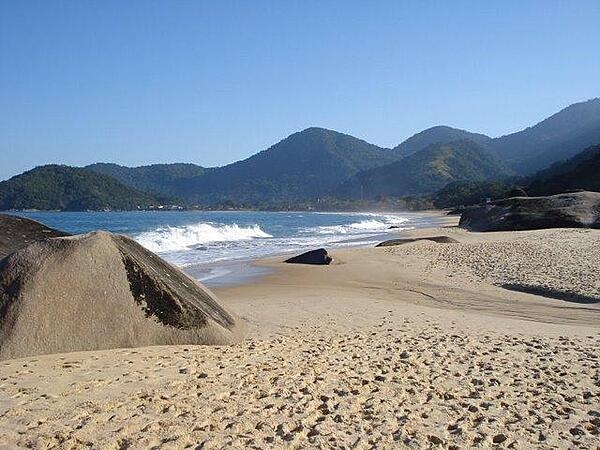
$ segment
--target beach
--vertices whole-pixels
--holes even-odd
[[[165,346],[52,355],[0,361],[0,443],[8,447],[57,448],[438,448],[598,448],[600,444],[600,302],[600,230],[558,229],[523,232],[471,233],[449,225],[404,232],[401,237],[446,236],[458,242],[443,244],[425,240],[388,247],[337,248],[329,252],[335,261],[329,266],[288,265],[279,257],[257,261],[266,274],[243,284],[214,288],[221,302],[248,322],[248,335],[242,343],[230,346]]]

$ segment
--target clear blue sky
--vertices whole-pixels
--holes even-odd
[[[435,1],[216,1],[52,1],[2,0],[0,8],[0,180],[45,162],[82,165],[102,160],[134,166],[157,162],[192,162],[208,166],[225,164],[248,156],[267,147],[295,131],[316,125],[345,132],[382,146],[394,146],[412,134],[433,125],[446,124],[497,136],[529,126],[567,105],[600,95],[600,1]]]

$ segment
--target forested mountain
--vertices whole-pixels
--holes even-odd
[[[62,210],[88,210],[117,209],[128,210],[148,207],[161,201],[151,195],[137,191],[108,176],[95,173],[85,169],[58,165],[47,165],[38,167],[0,183],[0,210],[21,209]]]
[[[547,167],[553,163],[571,157],[586,147],[600,143],[600,98],[596,98],[587,101],[571,105],[534,126],[519,132],[493,139],[493,145],[499,156],[506,160],[515,169],[524,174],[530,174]]]
[[[178,183],[187,179],[203,175],[207,169],[197,165],[187,163],[157,164],[135,167],[128,167],[110,163],[94,163],[85,168],[98,173],[110,176],[129,186],[141,191],[166,195],[176,195],[178,188]]]
[[[556,163],[549,168],[536,174],[530,181],[526,190],[531,195],[551,195],[559,193],[582,189],[592,191],[600,191],[600,144],[588,148],[575,156],[561,163]]]
[[[309,128],[303,131],[295,133],[269,148],[245,160],[211,170],[203,175],[189,180],[181,184],[177,193],[192,202],[209,203],[231,200],[238,202],[253,203],[267,201],[282,201],[313,198],[324,194],[359,171],[384,165],[398,159],[398,155],[390,150],[379,147],[354,137],[323,128]]]
[[[444,144],[433,144],[421,150],[398,161],[385,166],[360,172],[342,184],[337,191],[338,196],[356,198],[376,198],[381,196],[394,197],[434,193],[449,183],[455,181],[479,181],[497,179],[509,175],[513,172],[481,145],[469,140],[462,140]]]
[[[131,168],[109,163],[98,163],[79,169],[57,166],[43,166],[0,184],[0,208],[79,209],[125,209],[157,203],[177,202],[204,207],[280,207],[302,201],[311,202],[323,197],[347,199],[430,195],[453,182],[444,193],[445,201],[480,198],[489,193],[495,195],[510,191],[517,181],[503,179],[512,173],[528,176],[555,163],[572,157],[583,148],[600,144],[600,98],[572,105],[534,126],[513,134],[494,139],[483,135],[445,126],[436,126],[416,134],[393,149],[382,148],[351,136],[322,128],[309,128],[291,135],[271,147],[248,158],[222,167],[205,168],[192,164],[158,164]],[[543,185],[550,186],[545,191],[582,188],[595,190],[597,170],[597,150],[590,149],[585,153],[537,175],[541,181],[531,185],[532,193],[544,191]]]
[[[556,163],[549,168],[539,172],[529,177],[516,177],[500,181],[458,182],[451,183],[436,193],[433,199],[436,207],[443,208],[477,204],[483,202],[487,198],[494,200],[502,198],[527,195],[532,196],[543,196],[579,190],[595,191],[600,192],[600,144],[588,148],[570,159]]]
[[[483,134],[473,133],[465,130],[444,126],[437,126],[429,128],[414,135],[392,149],[402,156],[408,156],[433,144],[443,144],[460,140],[468,139],[483,146],[490,146],[493,139]]]

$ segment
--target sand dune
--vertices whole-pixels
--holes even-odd
[[[460,243],[415,242],[396,247],[331,251],[335,264],[326,267],[283,265],[280,258],[260,263],[276,267],[278,272],[249,285],[218,290],[219,298],[251,323],[251,337],[242,343],[227,347],[171,346],[51,355],[0,362],[0,442],[17,446],[75,448],[339,448],[599,448],[600,437],[600,306],[549,298],[501,288],[504,282],[528,283],[597,298],[595,271],[600,255],[597,244],[600,233],[569,230],[517,233],[474,234],[451,228],[414,232],[450,236]]]

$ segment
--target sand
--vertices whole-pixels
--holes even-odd
[[[415,231],[411,236],[448,235],[460,243],[444,244],[420,241],[393,247],[333,250],[334,263],[329,266],[284,265],[279,258],[259,262],[277,271],[252,283],[215,291],[223,303],[250,322],[250,337],[243,343],[225,347],[171,346],[51,355],[0,362],[0,444],[41,448],[307,448],[593,448],[600,447],[600,311],[597,269],[600,259],[600,231],[570,230],[477,234],[451,228]],[[505,284],[522,285],[583,302],[567,301],[501,288]]]

